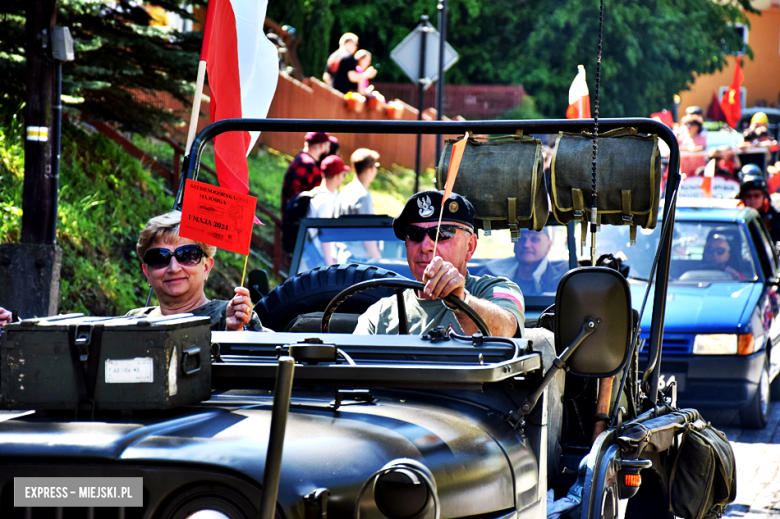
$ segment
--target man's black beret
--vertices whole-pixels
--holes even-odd
[[[432,190],[418,193],[409,198],[401,214],[394,219],[393,226],[395,236],[400,240],[405,240],[405,228],[411,224],[432,221],[437,222],[441,211],[443,210],[442,221],[450,221],[464,224],[474,228],[474,208],[470,202],[456,193],[452,193],[442,209],[443,191]]]

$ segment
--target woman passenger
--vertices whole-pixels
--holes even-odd
[[[204,290],[204,285],[213,267],[216,247],[178,236],[181,212],[174,211],[151,219],[141,232],[136,249],[149,285],[156,294],[159,306],[139,308],[130,311],[126,315],[132,317],[142,317],[189,313],[199,316],[211,317],[211,330],[216,331],[236,331],[241,330],[266,331],[253,309],[247,288],[235,287],[235,297],[229,301],[207,299]]]

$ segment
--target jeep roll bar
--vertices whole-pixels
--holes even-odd
[[[316,132],[382,134],[408,134],[461,135],[467,131],[477,134],[513,134],[520,130],[527,134],[555,134],[561,131],[577,132],[590,131],[594,124],[594,119],[486,121],[367,121],[300,119],[226,119],[210,124],[198,134],[193,142],[190,154],[184,157],[181,178],[174,207],[180,211],[186,179],[197,180],[201,156],[207,143],[218,135],[229,131]],[[679,171],[679,146],[671,129],[661,122],[646,118],[599,119],[599,124],[603,132],[617,128],[634,127],[641,133],[656,134],[670,147],[669,172],[665,188],[665,202],[663,207],[662,228],[673,227],[661,234],[659,263],[656,274],[652,324],[649,339],[649,357],[643,380],[651,382],[649,394],[656,404],[659,382],[665,309],[674,221],[673,214],[669,217],[681,178]]]

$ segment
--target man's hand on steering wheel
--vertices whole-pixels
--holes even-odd
[[[466,296],[465,285],[466,279],[452,263],[445,261],[440,257],[436,255],[431,261],[424,271],[422,281],[425,285],[423,293],[423,297],[434,299],[447,296],[451,294],[460,299],[464,300]]]

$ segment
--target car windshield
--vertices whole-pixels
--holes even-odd
[[[748,241],[741,227],[734,223],[675,221],[673,247],[670,266],[670,282],[753,282],[756,278],[756,271]],[[602,230],[597,236],[597,255],[608,253],[625,256],[624,263],[629,266],[629,278],[646,281],[649,276],[660,234],[661,226],[660,221],[655,229],[637,229],[636,246],[630,246],[629,227],[603,225]]]

